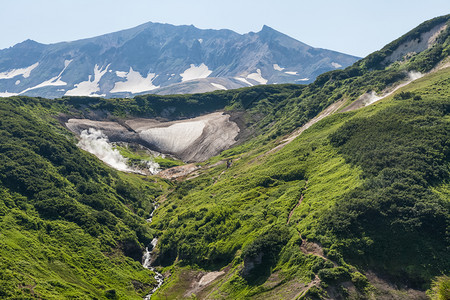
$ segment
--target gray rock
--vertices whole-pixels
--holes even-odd
[[[162,94],[203,92],[221,89],[232,89],[250,85],[280,83],[310,83],[321,73],[350,65],[356,61],[357,57],[309,46],[266,26],[256,33],[239,34],[229,30],[202,30],[192,26],[177,26],[149,22],[134,28],[83,40],[46,45],[28,40],[7,49],[0,50],[0,97],[16,94],[54,98],[66,95],[119,97],[128,97],[140,94],[155,93]]]

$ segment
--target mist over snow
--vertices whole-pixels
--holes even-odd
[[[120,171],[138,173],[143,174],[142,170],[128,166],[127,163],[128,159],[122,156],[118,150],[113,148],[106,135],[102,131],[92,128],[87,129],[89,130],[83,130],[80,135],[80,140],[77,146],[86,151],[87,151],[96,156],[101,160],[112,167]],[[155,174],[159,172],[160,168],[159,164],[153,161],[149,161],[147,164],[148,170],[151,174]]]

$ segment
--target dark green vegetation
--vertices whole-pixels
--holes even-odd
[[[163,232],[159,245],[160,263],[195,266],[209,271],[228,266],[230,275],[216,283],[209,296],[231,298],[256,297],[293,297],[281,294],[284,285],[293,287],[310,281],[317,275],[323,282],[302,295],[311,298],[327,295],[379,297],[379,287],[372,285],[362,273],[371,270],[388,277],[392,281],[422,290],[427,289],[433,277],[450,272],[448,248],[450,244],[448,233],[450,204],[449,200],[450,72],[448,68],[416,81],[379,103],[359,111],[333,115],[313,126],[281,151],[267,155],[262,154],[277,145],[276,130],[283,132],[286,119],[302,124],[309,117],[303,107],[320,99],[322,107],[342,98],[350,99],[367,91],[378,91],[406,77],[405,71],[415,70],[419,63],[432,62],[421,71],[429,70],[449,54],[448,28],[440,37],[441,44],[399,63],[369,68],[370,57],[345,70],[322,74],[314,84],[302,88],[281,102],[297,114],[284,113],[279,122],[269,116],[261,118],[259,125],[270,119],[273,130],[259,138],[262,143],[245,144],[222,153],[221,159],[233,158],[233,166],[228,169],[223,165],[207,170],[200,176],[178,184],[155,218],[154,227]],[[155,296],[165,297],[179,295],[169,284]],[[320,258],[320,251],[309,251],[307,245],[312,242],[320,244],[327,259]],[[427,22],[421,30],[427,30],[431,26]],[[182,280],[174,277],[173,286]]]
[[[429,71],[450,53],[449,27],[432,48],[391,64],[384,62],[397,46],[447,20],[447,16],[427,22],[403,37],[347,69],[323,74],[311,85],[260,86],[236,90],[193,95],[161,96],[150,95],[127,99],[65,98],[56,100],[16,97],[0,100],[0,228],[0,298],[141,298],[154,283],[151,273],[140,266],[141,251],[155,235],[159,237],[157,262],[172,275],[155,295],[156,299],[183,297],[200,272],[223,270],[225,274],[196,296],[200,298],[275,298],[368,297],[379,298],[392,292],[392,287],[383,289],[371,274],[375,272],[392,283],[423,290],[430,289],[429,295],[445,295],[449,275],[450,145],[450,68],[431,73],[375,104],[360,110],[332,115],[315,124],[283,148],[273,151],[285,135],[305,123],[329,105],[338,101],[350,103],[363,93],[373,90],[379,92],[406,78],[409,70]],[[124,117],[163,117],[169,119],[191,117],[219,109],[225,109],[241,127],[240,144],[205,162],[196,176],[175,182],[115,172],[76,147],[74,137],[59,124],[56,118],[79,116],[120,120]],[[147,157],[145,153],[120,147],[122,154],[137,161]],[[145,221],[156,198],[162,202],[150,226]],[[407,299],[410,295],[403,291],[395,295]],[[161,161],[168,167],[179,162]],[[233,161],[228,168],[225,160]]]
[[[450,99],[441,100],[434,97],[425,101],[410,100],[385,109],[371,116],[351,119],[330,136],[330,142],[344,158],[347,162],[361,168],[364,184],[346,195],[343,201],[327,212],[324,221],[324,229],[329,228],[340,241],[343,253],[362,264],[367,264],[372,268],[383,268],[401,276],[405,274],[412,279],[428,278],[432,274],[439,273],[441,266],[446,270],[450,267],[448,258],[439,254],[445,253],[450,241],[445,238],[448,219],[448,202],[432,191],[431,186],[439,186],[449,178],[450,140],[450,123],[444,118],[450,114]],[[428,267],[424,268],[409,262],[419,260]],[[414,246],[406,247],[411,241],[415,241]],[[380,261],[385,263],[381,266],[375,265]]]
[[[40,100],[27,98],[22,101],[17,98],[0,100],[0,195],[1,234],[0,247],[0,298],[24,298],[41,297],[47,299],[58,299],[62,297],[103,298],[113,294],[123,297],[140,299],[155,283],[150,272],[141,268],[140,263],[142,245],[148,244],[154,236],[144,219],[152,210],[151,201],[159,194],[159,184],[132,176],[121,175],[102,164],[92,156],[78,149],[69,133],[62,130],[52,118],[44,119],[38,116],[50,113],[49,108],[40,104]]]
[[[397,100],[393,96],[374,106],[359,111],[331,116],[318,123],[285,148],[272,155],[258,158],[260,152],[234,157],[234,163],[228,171],[224,165],[178,185],[155,217],[154,227],[164,232],[159,247],[161,264],[172,264],[177,257],[184,264],[213,269],[230,264],[235,271],[233,277],[216,288],[215,296],[234,298],[270,293],[271,289],[263,284],[272,273],[282,278],[279,284],[295,285],[297,281],[308,282],[317,274],[324,284],[319,289],[326,290],[326,285],[339,286],[341,282],[351,281],[360,295],[376,294],[362,273],[372,270],[391,277],[394,282],[406,283],[418,289],[426,289],[431,279],[450,270],[448,248],[449,198],[450,84],[449,79],[450,71],[447,69],[408,85],[409,91],[421,96],[422,100]],[[303,252],[299,246],[308,242],[300,240],[299,233],[308,241],[320,243],[328,260]],[[259,260],[262,264],[245,272],[246,262]],[[294,209],[303,193],[303,202]],[[440,89],[440,96],[433,93],[435,89]],[[294,210],[288,225],[289,213]]]
[[[185,164],[182,161],[168,157],[157,156],[153,155],[146,150],[141,148],[134,145],[125,145],[123,146],[116,146],[115,149],[117,149],[122,156],[128,159],[128,165],[140,167],[140,169],[146,169],[146,162],[152,161],[158,163],[161,169],[165,169]]]

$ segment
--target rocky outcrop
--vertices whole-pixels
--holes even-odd
[[[203,161],[213,156],[230,147],[236,142],[236,138],[240,130],[236,123],[229,120],[230,116],[220,112],[216,112],[195,118],[168,122],[163,122],[152,119],[132,119],[121,121],[121,123],[108,121],[97,121],[86,119],[69,119],[66,123],[66,127],[79,136],[85,130],[92,128],[100,131],[108,138],[110,142],[123,142],[140,144],[150,149],[166,154],[171,154],[184,161],[189,162],[198,162]]]

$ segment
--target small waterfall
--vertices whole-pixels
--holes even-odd
[[[146,247],[145,251],[142,258],[142,263],[143,267],[152,271],[156,273],[154,277],[157,281],[158,285],[154,288],[152,290],[149,294],[144,297],[144,300],[150,300],[155,291],[163,284],[164,280],[164,276],[160,273],[155,270],[156,269],[151,266],[152,260],[152,252],[155,247],[156,247],[158,240],[159,239],[155,238],[151,241],[151,249],[148,248],[150,247]],[[153,215],[155,211],[155,210],[160,206],[155,203],[154,204],[154,208],[150,215],[150,217],[146,221],[150,223],[152,220]]]
[[[149,223],[153,222],[152,221],[152,220],[154,213],[159,206],[158,204],[154,203],[153,202],[154,208],[152,212],[151,212],[149,217],[146,221]],[[153,244],[153,241],[152,242]]]

